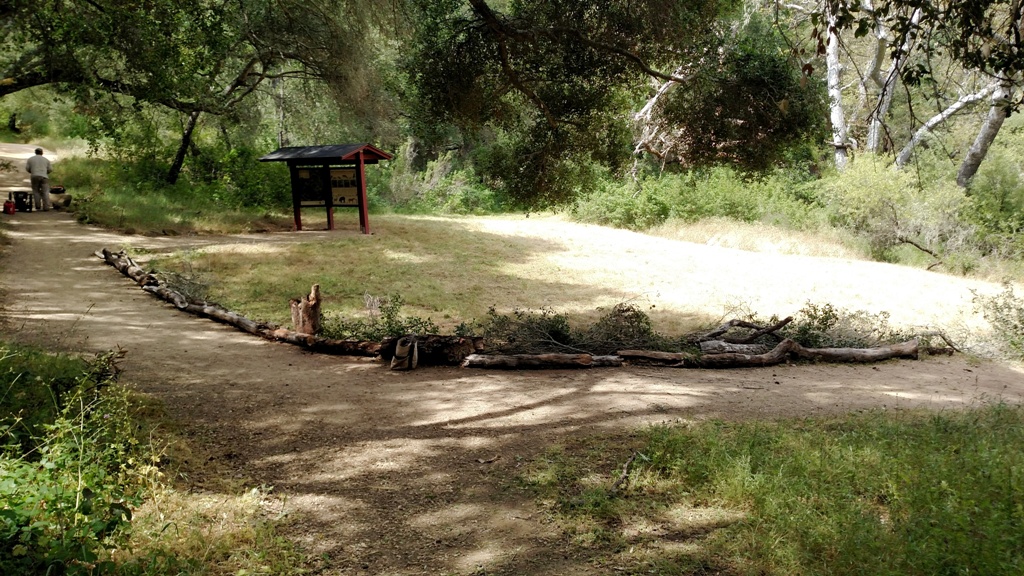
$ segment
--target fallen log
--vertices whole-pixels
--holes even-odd
[[[456,366],[461,364],[466,357],[483,351],[484,347],[483,337],[464,337],[429,334],[417,336],[418,358],[418,364],[426,366],[430,365],[435,366],[441,365]],[[390,362],[395,355],[396,346],[401,337],[387,337],[380,343],[379,354],[384,361]]]
[[[843,348],[831,348],[809,349],[801,347],[797,343],[794,353],[800,358],[830,362],[875,362],[895,358],[906,358],[917,359],[919,353],[918,340],[915,338],[907,342],[865,349]]]
[[[762,326],[746,321],[738,319],[731,320],[723,324],[714,330],[705,334],[691,337],[690,341],[697,343],[714,340],[722,340],[729,343],[740,344],[747,344],[751,343],[761,336],[770,334],[778,338],[774,333],[794,320],[792,317],[788,317],[773,325],[767,326]],[[747,328],[755,331],[741,338],[723,338],[724,335],[734,328]]]
[[[368,341],[348,340],[316,338],[312,343],[308,345],[309,351],[334,355],[374,357],[380,355],[381,343]]]
[[[187,299],[182,295],[176,291],[161,285],[150,285],[143,286],[143,290],[152,294],[165,301],[170,303],[180,310],[184,310],[188,305]]]
[[[528,354],[506,355],[495,355],[473,354],[466,357],[462,364],[463,367],[478,368],[510,369],[565,368],[617,367],[622,365],[622,358],[615,356],[593,356],[589,354]]]
[[[786,339],[769,352],[758,355],[732,353],[704,355],[698,358],[682,362],[675,366],[685,368],[716,368],[755,367],[776,365],[786,361],[790,354],[802,359],[837,363],[859,363],[876,362],[893,358],[918,358],[918,343],[916,339],[903,343],[865,349],[845,348],[805,348],[791,339]]]
[[[266,328],[253,333],[268,339],[307,347],[311,346],[315,342],[315,337],[311,335],[297,332],[281,328]]]
[[[722,368],[753,367],[777,365],[787,360],[791,355],[802,359],[837,363],[848,362],[876,362],[893,358],[917,358],[919,350],[917,339],[902,343],[865,349],[847,348],[806,348],[791,339],[785,339],[772,349],[758,354],[739,352],[711,353],[698,355],[694,354],[639,350],[622,350],[617,352],[618,356],[631,363],[659,365],[682,368]]]
[[[749,354],[735,353],[709,354],[688,358],[673,366],[683,368],[719,368],[742,367],[769,366],[779,364],[786,360],[789,353],[801,347],[794,340],[786,339],[771,350],[762,354]]]
[[[727,342],[722,340],[700,341],[701,354],[741,353],[744,354],[763,354],[770,350],[768,346],[761,344],[742,344]]]
[[[679,363],[693,358],[695,354],[642,350],[620,350],[615,353],[624,360],[631,363],[643,364],[666,365],[675,365]]]
[[[101,252],[97,252],[96,255],[141,286],[152,286],[160,283],[153,274],[147,272],[140,267],[123,251],[116,253],[111,252],[108,248],[103,248]]]

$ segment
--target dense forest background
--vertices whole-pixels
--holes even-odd
[[[370,142],[397,155],[372,178],[371,200],[376,210],[463,213],[556,209],[586,221],[638,229],[715,217],[796,229],[840,228],[872,257],[975,272],[989,260],[1019,261],[1024,245],[1018,235],[1024,223],[1024,127],[1015,113],[1021,102],[1020,3],[1013,0],[772,2],[763,0],[632,1],[292,0],[171,0],[32,3],[16,0],[1,8],[0,111],[7,120],[6,139],[47,144],[66,152],[60,178],[97,212],[114,211],[119,195],[156,196],[184,205],[267,212],[288,207],[287,170],[256,159],[280,146]]]

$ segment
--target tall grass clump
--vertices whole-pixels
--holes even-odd
[[[686,574],[685,566],[714,566],[719,573],[772,575],[853,574],[904,575],[958,574],[1017,574],[1024,569],[1024,454],[1018,449],[1024,439],[1024,408],[995,405],[960,412],[937,413],[880,411],[831,419],[739,423],[707,422],[684,426],[656,426],[642,433],[628,477],[615,488],[609,476],[618,477],[622,465],[605,463],[603,481],[593,481],[594,467],[565,457],[542,461],[528,479],[578,539],[581,530],[601,536],[617,563],[635,562],[631,573]],[[632,557],[619,552],[627,548],[657,550],[661,538],[694,544]],[[720,510],[727,521],[700,522],[701,511]],[[646,534],[624,530],[627,525],[648,527]],[[676,528],[673,518],[691,519]]]

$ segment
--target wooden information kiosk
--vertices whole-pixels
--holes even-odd
[[[365,164],[377,164],[380,160],[391,160],[393,156],[369,144],[345,144],[337,145],[298,147],[284,147],[260,158],[261,162],[283,161],[288,164],[290,170],[295,230],[302,230],[301,207],[325,207],[329,231],[334,229],[334,207],[357,207],[361,231],[365,234],[370,234],[366,193]]]

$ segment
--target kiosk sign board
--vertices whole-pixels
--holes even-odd
[[[353,167],[344,169],[331,169],[331,182],[332,200],[333,206],[350,207],[359,207],[359,188],[356,176],[356,171]]]
[[[302,230],[301,207],[320,207],[326,209],[329,231],[334,229],[334,207],[357,207],[361,231],[366,234],[370,234],[366,190],[365,165],[392,159],[392,155],[369,144],[334,145],[281,148],[260,158],[264,162],[280,161],[288,163],[291,177],[294,217],[296,230]]]
[[[325,207],[327,203],[324,180],[322,176],[321,167],[299,167],[297,173],[296,186],[301,207]],[[330,184],[332,207],[359,207],[359,190],[355,168],[331,168],[330,173]]]

